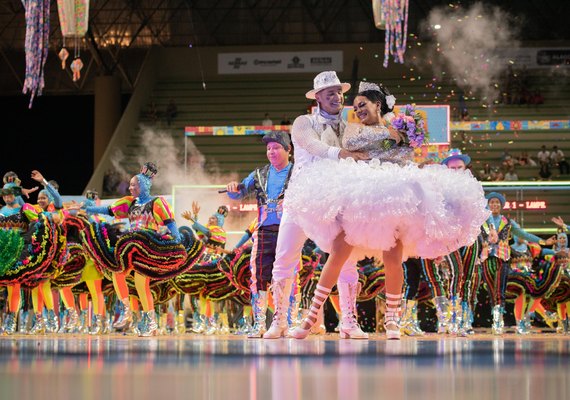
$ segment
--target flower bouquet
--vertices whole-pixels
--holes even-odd
[[[407,104],[405,107],[401,108],[397,114],[390,120],[390,125],[400,133],[403,139],[401,144],[416,148],[427,142],[429,135],[426,129],[425,121],[415,108],[415,104]]]

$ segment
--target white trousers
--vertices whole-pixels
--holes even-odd
[[[289,218],[286,210],[284,210],[280,224],[279,232],[277,240],[276,255],[272,273],[273,280],[280,280],[289,278],[293,278],[295,269],[299,265],[302,249],[307,237],[303,231],[294,221]],[[348,259],[342,267],[338,281],[341,283],[357,283],[359,277],[356,265],[356,260]]]

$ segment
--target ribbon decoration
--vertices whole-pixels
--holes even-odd
[[[45,85],[44,76],[44,68],[48,53],[49,45],[50,19],[50,0],[22,0],[25,10],[26,28],[25,51],[26,65],[24,82],[22,92],[25,94],[30,93],[30,97],[29,108],[32,108],[34,97],[42,94],[43,89]]]
[[[404,55],[406,47],[407,37],[408,20],[409,0],[382,0],[381,6],[383,17],[385,24],[385,50],[383,66],[387,69],[389,56],[393,54],[395,62],[403,64],[404,60]]]

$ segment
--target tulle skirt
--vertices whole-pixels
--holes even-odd
[[[489,215],[481,184],[467,171],[452,170],[440,165],[430,165],[420,168],[413,164],[402,166],[373,159],[369,162],[356,162],[352,159],[334,160],[323,159],[302,168],[290,182],[285,197],[284,208],[288,218],[294,220],[321,249],[327,252],[331,252],[332,242],[341,232],[345,232],[345,240],[354,247],[352,257],[358,259],[371,256],[380,257],[383,251],[393,248],[399,239],[403,245],[404,258],[412,257],[436,258],[473,243],[479,234],[481,226]]]

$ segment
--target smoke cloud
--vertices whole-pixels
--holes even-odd
[[[153,180],[152,193],[158,195],[172,196],[171,200],[177,223],[182,226],[191,224],[180,216],[183,210],[192,210],[192,202],[196,200],[200,204],[199,222],[205,225],[209,217],[217,211],[218,206],[231,204],[231,200],[224,194],[218,193],[219,188],[179,188],[178,185],[225,185],[231,181],[239,181],[244,178],[233,174],[221,173],[216,165],[209,162],[206,166],[206,159],[189,137],[186,144],[188,149],[186,172],[184,162],[184,142],[180,139],[175,139],[171,133],[162,131],[153,127],[141,126],[142,134],[139,148],[136,155],[129,157],[119,150],[112,156],[112,163],[115,170],[130,179],[145,162],[154,162],[158,168],[158,173]],[[255,216],[255,212],[246,212],[230,211],[224,227],[228,231],[243,232]],[[228,248],[232,246],[242,236],[235,234],[228,237]],[[136,168],[132,171],[125,171],[124,165],[132,165],[136,161]],[[255,203],[255,199],[247,199],[246,203]]]
[[[476,3],[468,8],[453,5],[433,8],[422,26],[423,31],[431,35],[432,39],[428,46],[429,61],[434,72],[435,76],[443,76],[452,77],[458,86],[480,97],[483,103],[490,104],[499,97],[501,86],[501,77],[508,68],[508,62],[496,55],[502,49],[512,49],[520,46],[516,39],[519,29],[513,17],[496,6],[485,5],[481,3]]]

